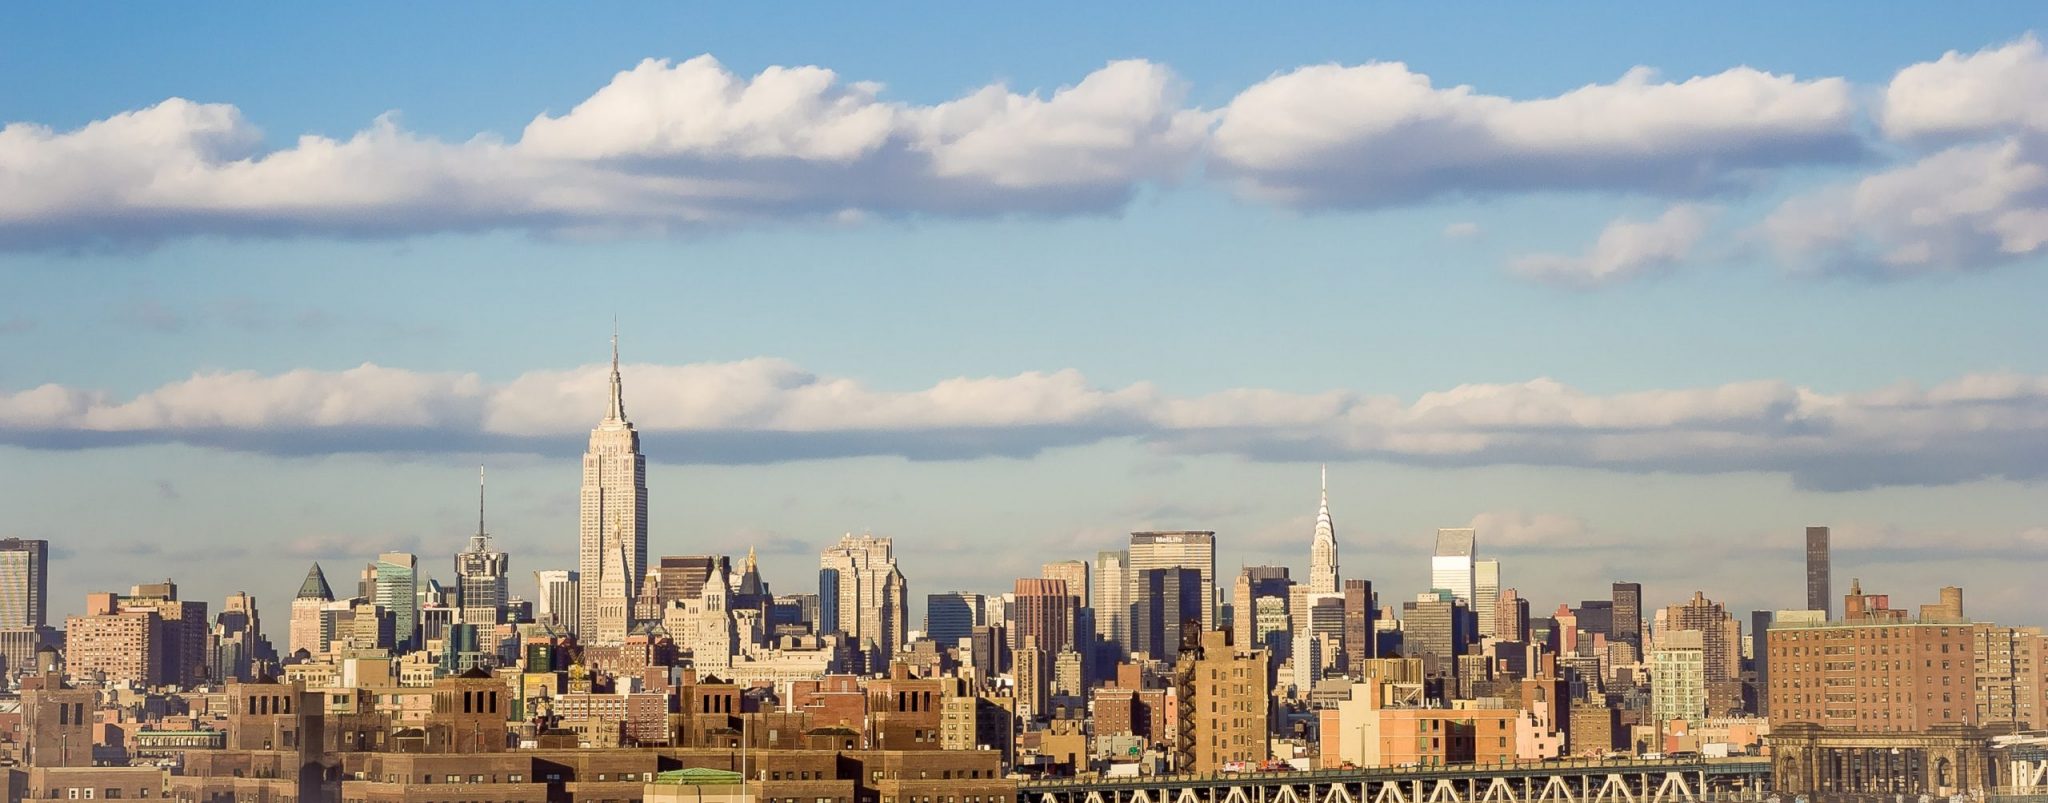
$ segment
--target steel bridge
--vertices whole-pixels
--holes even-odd
[[[1018,803],[1703,803],[1707,801],[1762,801],[1769,785],[1771,766],[1765,758],[1703,759],[1651,761],[1561,761],[1497,765],[1459,765],[1290,772],[1258,772],[1195,776],[1183,775],[1025,781],[1019,785]]]

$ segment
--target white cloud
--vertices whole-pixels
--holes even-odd
[[[1884,277],[1973,271],[2041,255],[2048,247],[2048,55],[2032,34],[2013,42],[1966,55],[1951,51],[1937,60],[1903,68],[1886,87],[1880,122],[1886,135],[1907,142],[1943,142],[1949,146],[1851,182],[1817,189],[1785,201],[1761,227],[1789,264],[1805,269]]]
[[[506,228],[544,232],[659,231],[769,218],[844,220],[870,214],[981,214],[1098,211],[1120,206],[1141,182],[1173,180],[1197,154],[1209,125],[1206,113],[1181,109],[1182,87],[1165,67],[1141,61],[1116,62],[1048,96],[990,86],[948,103],[924,106],[884,101],[880,85],[843,81],[829,69],[772,67],[753,77],[736,76],[707,55],[678,64],[653,59],[627,70],[564,115],[535,117],[515,143],[484,134],[460,143],[411,134],[390,114],[344,140],[308,134],[283,149],[264,150],[261,133],[233,106],[174,99],[62,132],[23,122],[0,128],[0,247],[139,241],[201,233],[377,235]]]
[[[782,360],[755,359],[740,362],[627,368],[628,410],[649,437],[655,459],[731,463],[868,455],[937,459],[1030,455],[1051,448],[1133,437],[1171,454],[1221,453],[1267,460],[1373,459],[1427,465],[1530,464],[1636,471],[1787,473],[1804,486],[1828,489],[1957,482],[1997,476],[2026,480],[2048,477],[2048,376],[1972,375],[1929,388],[1903,384],[1862,393],[1827,394],[1771,381],[1593,396],[1553,380],[1461,386],[1411,400],[1341,390],[1311,394],[1252,389],[1173,397],[1148,384],[1098,388],[1074,370],[942,381],[919,391],[881,391],[849,378],[816,376]],[[486,451],[573,452],[605,401],[604,366],[533,372],[498,385],[464,374],[430,374],[366,365],[340,372],[204,373],[125,400],[53,384],[0,395],[0,442],[47,449],[171,441],[271,453]]]
[[[1582,255],[1536,254],[1515,257],[1510,263],[1510,270],[1525,278],[1567,285],[1588,286],[1618,283],[1664,270],[1688,258],[1707,232],[1714,210],[1694,204],[1679,204],[1671,207],[1656,219],[1648,221],[1617,219],[1606,226],[1588,252]]]
[[[1248,195],[1298,207],[1364,207],[1417,201],[1441,195],[1556,189],[1600,189],[1689,194],[1739,185],[1743,170],[1853,157],[1863,150],[1853,130],[1855,111],[1848,83],[1835,77],[1808,81],[1742,67],[1678,82],[1659,82],[1647,68],[1632,70],[1615,83],[1588,85],[1554,97],[1523,101],[1481,93],[1469,86],[1438,88],[1425,76],[1397,62],[1305,67],[1269,78],[1239,94],[1224,110],[1214,138],[1212,169],[1234,179]]]
[[[2048,134],[2023,134],[1988,143],[1960,145],[1938,152],[1910,164],[1868,176],[1854,183],[1825,188],[1788,200],[1769,216],[1762,228],[1788,262],[1824,270],[1882,276],[1953,272],[1981,269],[2042,253],[2048,246]]]
[[[2013,42],[1966,55],[1951,50],[1936,61],[1916,64],[1901,70],[1886,87],[1880,123],[1887,135],[1904,139],[1936,137],[1978,136],[2023,130],[2048,131],[2048,56],[2037,37],[2029,34]]]

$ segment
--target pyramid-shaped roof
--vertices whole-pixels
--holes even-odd
[[[316,599],[324,601],[333,601],[334,597],[331,589],[328,584],[320,567],[316,561],[312,566],[296,595],[296,599]]]

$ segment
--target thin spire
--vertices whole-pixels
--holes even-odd
[[[610,401],[606,421],[624,421],[626,417],[623,407],[622,383],[619,367],[618,339],[616,318],[611,343],[612,348],[610,378]]]
[[[487,537],[485,527],[485,465],[479,464],[479,490],[478,523],[477,535],[479,539]]]

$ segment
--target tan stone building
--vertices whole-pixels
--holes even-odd
[[[1217,773],[1227,765],[1262,762],[1269,758],[1269,721],[1268,656],[1264,650],[1234,647],[1228,630],[1202,631],[1199,648],[1183,652],[1178,663],[1179,699],[1179,736],[1175,750],[1180,770],[1198,773]]]
[[[85,615],[67,618],[65,636],[65,655],[68,669],[76,677],[101,676],[111,682],[128,681],[147,686],[153,686],[165,681],[165,625],[155,610],[120,610],[117,595],[110,593],[89,593]]]
[[[2030,730],[2048,727],[2048,666],[2043,630],[2037,627],[2004,627],[1989,623],[1977,623],[1972,626],[1973,655],[1972,660],[1975,676],[1977,721],[1984,724],[2011,722]]]

